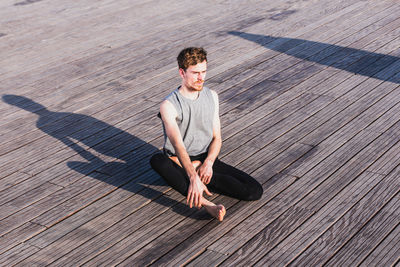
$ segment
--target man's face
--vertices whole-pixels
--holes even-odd
[[[183,69],[179,69],[179,71],[183,81],[183,83],[188,89],[197,91],[201,91],[203,88],[203,86],[206,74],[207,68],[207,61],[203,61],[203,62],[196,65],[189,66],[185,72]]]

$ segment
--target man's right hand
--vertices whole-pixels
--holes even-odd
[[[203,195],[203,192],[210,196],[212,195],[208,190],[206,186],[200,179],[200,178],[197,173],[192,177],[190,179],[190,184],[188,189],[187,200],[187,204],[192,208],[194,203],[194,207],[201,208],[202,199]]]

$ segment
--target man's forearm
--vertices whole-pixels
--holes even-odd
[[[175,149],[176,154],[182,166],[185,170],[189,178],[190,179],[191,179],[197,175],[197,173],[191,161],[189,156],[184,147],[180,147],[176,146]]]
[[[209,163],[213,164],[215,160],[218,156],[221,148],[222,143],[221,139],[214,138],[210,144],[207,157],[205,160],[205,161],[209,161]]]

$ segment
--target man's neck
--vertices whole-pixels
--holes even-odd
[[[199,97],[200,91],[195,90],[187,88],[186,86],[182,85],[181,86],[179,89],[179,92],[185,97],[192,100],[196,100]]]

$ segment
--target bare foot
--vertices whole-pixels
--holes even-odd
[[[192,164],[196,171],[197,171],[197,170],[201,165],[202,164],[201,161],[195,160],[196,161],[192,161]],[[177,156],[173,156],[169,157],[171,160],[175,162],[178,166],[182,167],[182,166]]]
[[[208,213],[212,216],[220,221],[223,221],[223,219],[226,213],[226,209],[225,208],[222,204],[217,204],[219,205],[212,204],[214,205],[204,205],[205,208]]]

